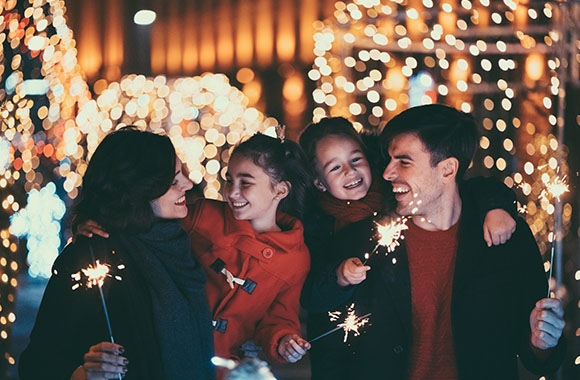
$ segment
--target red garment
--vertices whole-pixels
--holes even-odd
[[[412,302],[412,348],[409,372],[409,379],[452,380],[458,378],[451,321],[451,302],[454,270],[458,239],[458,223],[445,231],[427,231],[422,229],[410,222],[405,238],[409,261]]]
[[[335,231],[338,231],[352,223],[357,222],[371,216],[382,209],[384,197],[381,187],[380,179],[373,175],[372,183],[366,196],[359,200],[341,200],[334,197],[329,192],[321,192],[318,197],[318,201],[323,211],[335,218]]]
[[[188,205],[189,211],[183,225],[191,239],[192,252],[202,264],[208,276],[206,289],[213,320],[228,320],[225,332],[214,331],[215,355],[222,357],[240,357],[239,347],[252,338],[270,358],[282,362],[282,358],[277,354],[277,346],[279,339],[288,334],[300,334],[300,325],[298,317],[300,293],[309,269],[310,260],[308,250],[304,243],[302,225],[299,220],[285,214],[278,213],[277,224],[282,228],[281,232],[256,233],[248,220],[235,220],[228,205],[223,202],[202,199]],[[238,278],[245,280],[249,278],[257,284],[251,294],[236,284],[232,290],[226,280],[225,276],[210,267],[219,257],[225,264],[225,268]]]

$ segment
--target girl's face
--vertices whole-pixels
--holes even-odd
[[[317,170],[320,176],[315,182],[317,188],[322,191],[327,191],[334,197],[341,200],[358,200],[366,196],[372,181],[370,166],[360,146],[354,141],[346,137],[334,135],[329,135],[320,140],[316,146]]]
[[[179,219],[184,218],[187,214],[187,209],[185,197],[185,192],[191,189],[194,186],[187,176],[183,173],[181,161],[177,157],[176,162],[175,176],[172,184],[168,191],[160,197],[151,201],[151,205],[155,216],[164,219]]]
[[[230,159],[226,176],[225,197],[229,205],[233,212],[234,217],[239,220],[249,220],[255,230],[259,232],[276,230],[276,210],[281,200],[288,194],[289,186],[286,182],[280,182],[274,185],[269,175],[259,166],[254,163],[252,159],[241,155],[237,155],[234,153]]]

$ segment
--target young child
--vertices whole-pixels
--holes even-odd
[[[240,346],[252,338],[269,358],[281,362],[297,362],[311,346],[300,335],[300,326],[298,318],[300,290],[309,270],[310,259],[303,237],[303,227],[298,219],[304,202],[308,177],[305,171],[302,152],[296,143],[273,138],[259,133],[235,147],[229,162],[224,193],[225,202],[202,199],[190,205],[188,215],[183,225],[191,238],[191,247],[194,254],[204,267],[208,276],[206,289],[214,326],[215,356],[230,358],[241,358]]]
[[[391,194],[385,182],[376,174],[381,168],[372,168],[363,141],[350,122],[342,117],[324,118],[318,123],[309,125],[300,136],[300,144],[308,159],[315,186],[319,191],[314,205],[310,206],[303,220],[305,229],[305,241],[311,253],[311,271],[305,283],[301,297],[302,304],[309,312],[307,325],[309,340],[335,326],[329,323],[327,312],[339,306],[337,302],[321,292],[329,278],[324,271],[334,263],[338,264],[337,259],[330,248],[333,238],[346,226],[387,210],[390,199],[385,199],[385,194]],[[504,209],[515,215],[513,192],[496,179],[475,178],[464,184],[478,195],[481,216],[486,215],[483,227],[487,245],[505,243],[515,228],[515,220]],[[310,352],[313,380],[325,378],[340,378],[339,353],[332,348],[343,345],[341,334],[333,334],[314,344]],[[357,256],[342,261],[335,279],[331,275],[330,280],[345,284],[356,284],[363,281],[370,266],[364,265]],[[370,144],[374,143],[373,136],[366,136]]]

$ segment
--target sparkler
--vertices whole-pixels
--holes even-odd
[[[345,334],[344,337],[344,342],[346,342],[348,338],[348,334],[352,331],[354,336],[360,335],[359,329],[368,323],[370,319],[371,313],[366,314],[360,317],[355,314],[354,307],[354,303],[348,307],[346,316],[342,322],[341,322],[334,328],[310,340],[309,343],[311,343],[335,332],[336,331],[343,329]],[[339,311],[335,311],[333,312],[329,312],[330,321],[334,322],[339,320],[342,313]]]
[[[118,280],[122,280],[121,276],[117,275],[114,276],[110,274],[110,265],[105,263],[104,264],[95,259],[92,245],[90,245],[91,256],[95,263],[94,265],[90,264],[87,268],[83,268],[78,272],[71,275],[71,277],[75,283],[72,287],[73,291],[84,285],[88,288],[98,287],[100,297],[104,312],[108,330],[109,336],[111,343],[115,343],[112,331],[108,310],[102,288],[107,277],[114,278]],[[122,270],[126,267],[122,264],[119,264],[116,269]],[[119,374],[119,380],[123,379],[122,378],[121,374]],[[82,281],[84,275],[84,282]]]
[[[548,182],[545,189],[543,189],[539,197],[542,201],[543,200],[549,201],[548,197],[550,196],[555,199],[559,202],[561,196],[569,191],[569,185],[566,180],[566,176],[562,177],[558,176],[553,180]],[[554,255],[554,251],[555,247],[554,244],[555,234],[553,234],[551,241],[550,267],[549,272],[548,285],[548,289],[547,298],[550,298],[551,292],[551,283],[553,267]]]
[[[378,237],[376,246],[374,248],[370,253],[365,253],[363,265],[367,262],[374,252],[375,253],[380,246],[386,247],[388,253],[393,252],[400,244],[400,240],[405,238],[401,233],[409,228],[406,224],[408,219],[405,217],[401,217],[382,224],[375,222]]]

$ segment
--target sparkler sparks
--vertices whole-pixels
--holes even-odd
[[[405,238],[401,233],[409,228],[406,224],[408,218],[400,217],[395,220],[393,220],[387,223],[383,224],[376,223],[377,227],[377,232],[378,238],[377,245],[383,246],[387,248],[387,252],[393,252],[397,246],[401,245],[400,244],[399,240]]]
[[[548,196],[555,198],[559,201],[561,196],[569,191],[569,184],[568,184],[565,176],[561,178],[558,176],[553,180],[547,183],[546,184],[546,188],[542,190],[541,194],[538,198],[548,200]]]
[[[88,288],[92,288],[94,286],[102,287],[106,278],[110,277],[120,281],[123,278],[119,275],[115,275],[113,276],[110,272],[110,265],[105,263],[103,264],[96,260],[94,265],[90,264],[87,268],[84,268],[77,272],[71,275],[72,280],[76,283],[72,286],[72,290],[77,290],[80,286],[84,285]],[[125,265],[121,264],[116,267],[119,271],[125,269]],[[85,279],[83,282],[83,274]]]
[[[363,316],[359,317],[355,314],[354,307],[354,303],[349,306],[346,316],[343,321],[337,325],[337,328],[342,328],[345,333],[344,338],[344,342],[347,342],[349,332],[353,332],[353,335],[356,336],[360,335],[359,328],[362,327],[369,322],[370,313]],[[335,311],[333,312],[329,312],[329,317],[332,322],[339,320],[341,313],[340,311]]]
[[[310,340],[309,343],[311,343],[324,337],[338,330],[343,329],[345,334],[343,342],[347,342],[349,332],[353,332],[354,337],[360,335],[359,329],[368,323],[370,319],[371,313],[366,314],[360,317],[357,316],[354,309],[354,303],[348,307],[346,316],[343,321],[338,324],[335,328]],[[337,311],[329,312],[330,321],[334,322],[339,320],[343,312]]]

